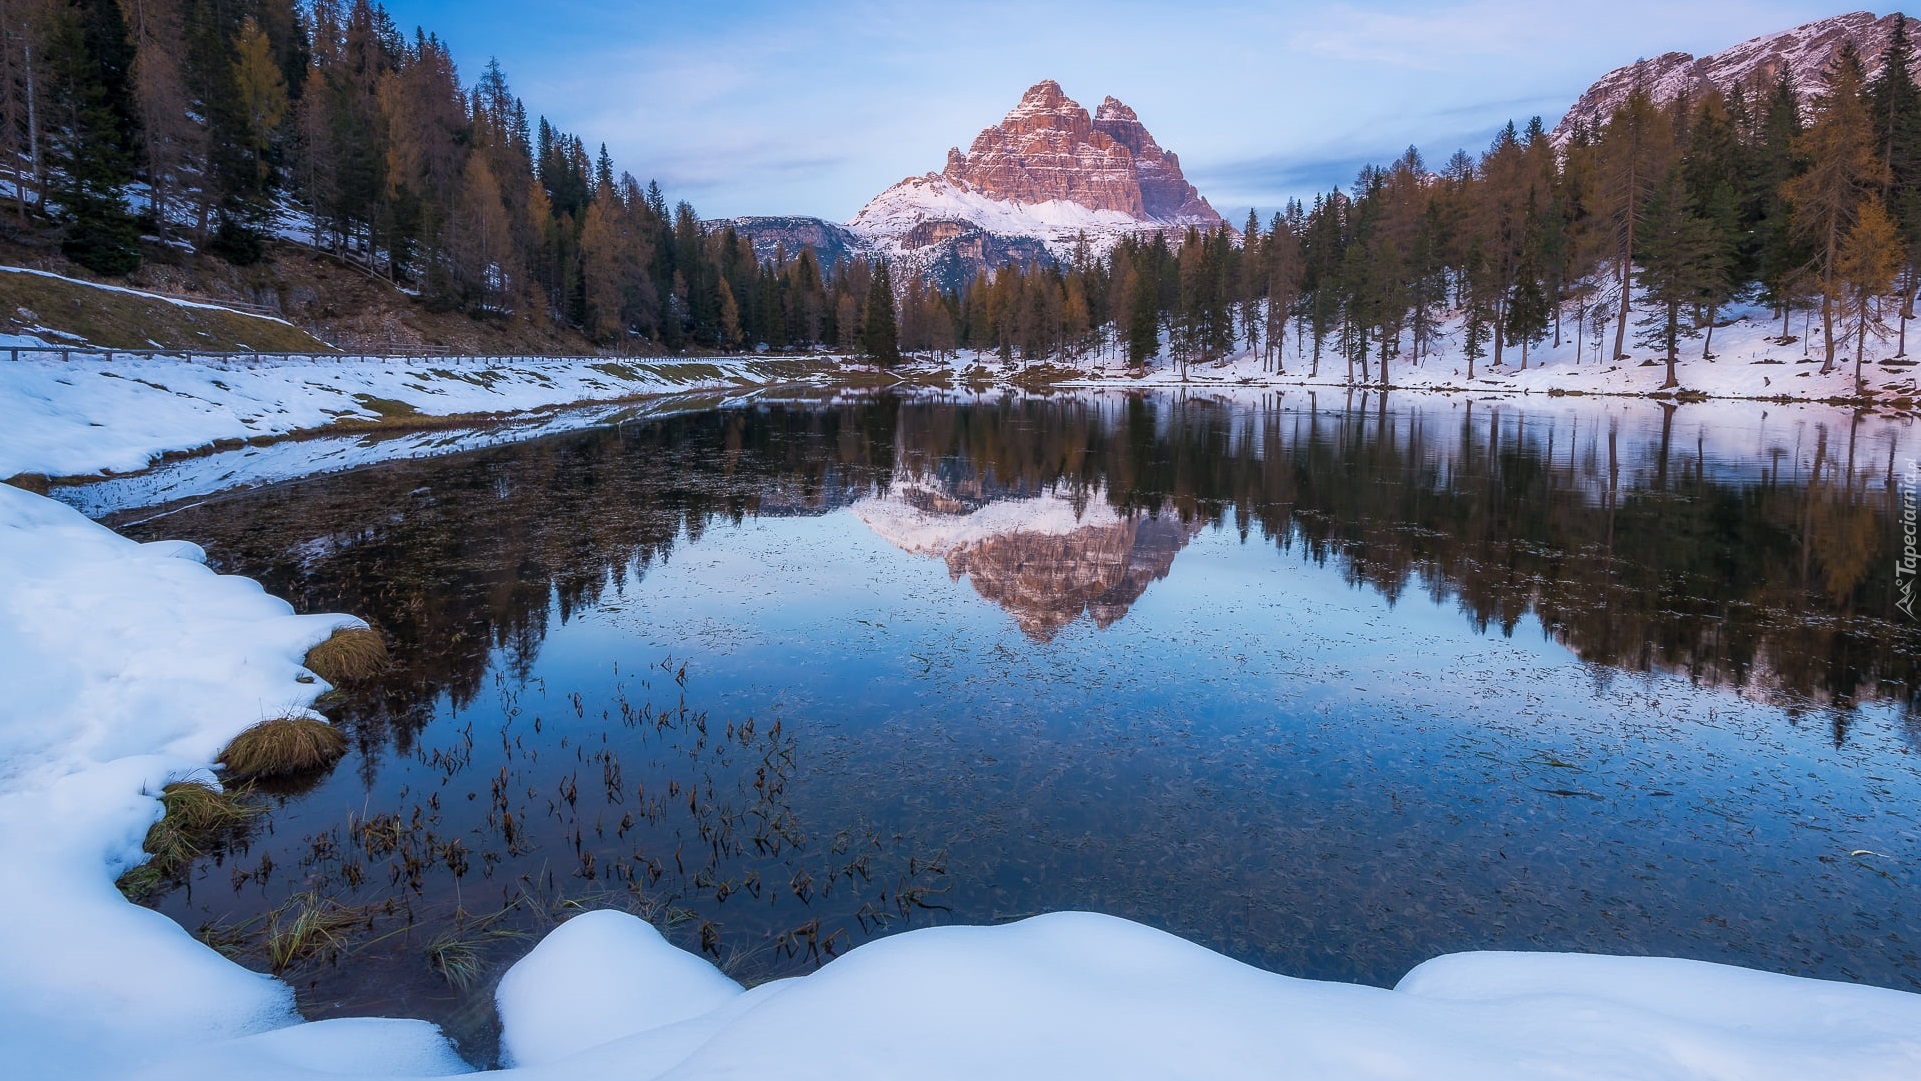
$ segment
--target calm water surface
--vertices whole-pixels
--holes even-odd
[[[186,538],[305,610],[364,614],[396,643],[393,672],[322,703],[354,739],[351,757],[313,784],[263,794],[271,813],[151,903],[251,965],[267,967],[263,929],[306,904],[353,916],[338,945],[287,967],[308,1016],[391,1014],[439,1019],[479,1063],[494,1056],[491,984],[546,926],[584,907],[631,908],[748,982],[805,972],[875,935],[1085,908],[1141,920],[1277,972],[1386,985],[1430,955],[1479,948],[1670,954],[1921,991],[1921,768],[1916,625],[1894,607],[1899,488],[1915,437],[1882,421],[1754,408],[1336,400],[1321,395],[1242,405],[1119,396],[1061,400],[765,402],[330,476],[109,520],[140,539]]]

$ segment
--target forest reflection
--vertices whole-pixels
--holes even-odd
[[[1253,405],[1139,396],[961,401],[884,397],[828,402],[793,401],[656,419],[443,458],[397,463],[230,496],[122,531],[206,542],[221,570],[250,575],[303,610],[365,613],[401,641],[405,667],[350,719],[366,742],[392,737],[402,751],[444,692],[459,706],[477,694],[496,647],[510,670],[527,670],[553,617],[563,620],[636,582],[716,523],[852,509],[896,546],[945,558],[951,574],[1008,611],[1037,649],[1078,618],[1110,626],[1163,575],[1197,531],[1216,527],[1326,566],[1398,603],[1412,592],[1455,607],[1479,631],[1512,634],[1530,615],[1585,662],[1629,672],[1666,671],[1794,710],[1825,709],[1843,741],[1850,712],[1863,702],[1892,701],[1908,717],[1916,708],[1916,631],[1896,609],[1892,566],[1901,432],[1839,413],[1781,423],[1764,438],[1691,419],[1690,406],[1541,407],[1447,399],[1314,401],[1308,396]]]

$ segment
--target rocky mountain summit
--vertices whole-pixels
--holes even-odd
[[[967,225],[993,235],[1032,237],[1065,258],[1083,234],[1098,253],[1129,233],[1220,226],[1224,221],[1182,174],[1177,156],[1162,149],[1128,106],[1109,96],[1093,115],[1067,95],[1055,81],[1036,83],[999,123],[980,132],[965,153],[954,147],[942,171],[908,178],[877,196],[848,223],[850,229],[871,239],[882,251],[917,264],[928,260],[921,252],[967,233]]]
[[[844,228],[806,218],[741,218],[731,224],[752,238],[762,257],[770,257],[778,244],[790,253],[808,245],[827,261],[840,251],[884,256],[899,266],[919,269],[950,288],[963,282],[980,269],[1049,257],[1068,258],[1084,235],[1093,254],[1103,253],[1123,236],[1148,232],[1182,233],[1189,225],[1211,230],[1225,222],[1182,173],[1178,156],[1160,146],[1130,107],[1110,96],[1092,114],[1066,95],[1058,83],[1047,79],[1030,88],[1000,122],[979,132],[966,152],[951,147],[943,170],[905,179],[871,200]]]
[[[1092,116],[1050,79],[1032,86],[1000,123],[979,133],[966,153],[951,147],[944,170],[926,176],[997,201],[1028,205],[1062,201],[1092,210],[1118,212],[1136,221],[1214,226],[1222,219],[1181,173],[1177,156],[1162,149],[1129,107],[1109,95]],[[871,205],[887,203],[886,192]]]
[[[1921,44],[1921,21],[1898,14],[1883,16],[1858,11],[1812,22],[1786,31],[1755,38],[1699,59],[1685,52],[1670,52],[1617,69],[1593,83],[1577,100],[1552,133],[1556,145],[1565,143],[1579,126],[1599,127],[1625,100],[1636,84],[1644,85],[1657,105],[1685,94],[1699,94],[1711,85],[1727,93],[1739,84],[1752,89],[1773,83],[1787,69],[1803,101],[1809,101],[1821,89],[1823,76],[1844,42],[1851,42],[1860,53],[1870,75],[1877,73],[1898,19],[1907,18],[1908,33]],[[1918,51],[1912,68],[1915,75],[1921,78],[1921,55]]]

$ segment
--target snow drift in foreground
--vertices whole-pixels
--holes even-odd
[[[563,923],[501,980],[498,996],[509,1076],[528,1078],[1155,1078],[1178,1077],[1679,1079],[1910,1079],[1921,1074],[1921,995],[1676,960],[1544,954],[1466,954],[1428,961],[1392,990],[1300,980],[1260,971],[1158,931],[1107,916],[1064,913],[997,927],[924,929],[863,945],[812,975],[742,989],[629,915],[600,912]],[[236,966],[157,913],[126,903],[112,886],[161,808],[153,796],[167,780],[203,773],[224,740],[260,717],[302,709],[325,684],[302,682],[301,656],[346,618],[296,615],[249,580],[214,575],[191,544],[135,544],[49,500],[0,487],[0,758],[0,957],[0,1044],[10,1077],[237,1079],[442,1076],[467,1069],[433,1025],[389,1018],[299,1022],[287,985]]]
[[[25,472],[58,476],[143,469],[159,454],[203,448],[219,440],[240,440],[322,427],[342,419],[370,419],[411,411],[426,416],[520,412],[571,404],[702,389],[720,389],[781,382],[793,366],[747,358],[701,361],[586,360],[555,358],[424,358],[411,361],[326,357],[241,361],[120,356],[113,361],[82,355],[68,361],[34,356],[0,366],[0,479]]]
[[[1503,1078],[1910,1079],[1921,1066],[1921,996],[1674,959],[1503,953],[1455,954],[1419,965],[1393,990],[1301,980],[1264,972],[1140,924],[1089,913],[1060,913],[1002,926],[924,929],[863,945],[814,974],[720,997],[715,976],[631,916],[601,912],[560,927],[503,980],[499,997],[506,1044],[528,1077],[722,1078],[1117,1078],[1236,1077],[1484,1079]],[[598,999],[624,1004],[604,1019],[563,1007]],[[712,1002],[712,1008],[689,1017],[690,1004]]]

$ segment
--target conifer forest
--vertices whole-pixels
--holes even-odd
[[[1109,250],[982,271],[956,289],[854,257],[823,267],[810,248],[758,260],[747,239],[617,166],[604,147],[535,115],[494,62],[467,78],[431,30],[405,31],[369,0],[4,0],[0,80],[11,230],[56,239],[69,258],[101,275],[127,274],[152,244],[189,244],[239,265],[258,260],[274,238],[333,253],[414,292],[435,309],[576,328],[604,348],[726,349],[823,347],[881,358],[970,348],[1031,361],[1110,353],[1138,365],[1160,355],[1182,365],[1253,348],[1277,369],[1338,366],[1358,382],[1388,381],[1399,364],[1420,364],[1450,319],[1458,321],[1469,367],[1527,364],[1531,346],[1591,332],[1617,357],[1636,347],[1673,362],[1737,298],[1770,304],[1790,337],[1796,310],[1821,322],[1825,369],[1860,360],[1870,325],[1895,324],[1901,356],[1921,273],[1921,107],[1904,23],[1875,75],[1847,48],[1805,101],[1787,70],[1771,81],[1656,104],[1638,87],[1612,115],[1556,144],[1538,119],[1506,127],[1482,153],[1458,152],[1435,168],[1416,152],[1362,171],[1353,183],[1239,228],[1129,236]]]

